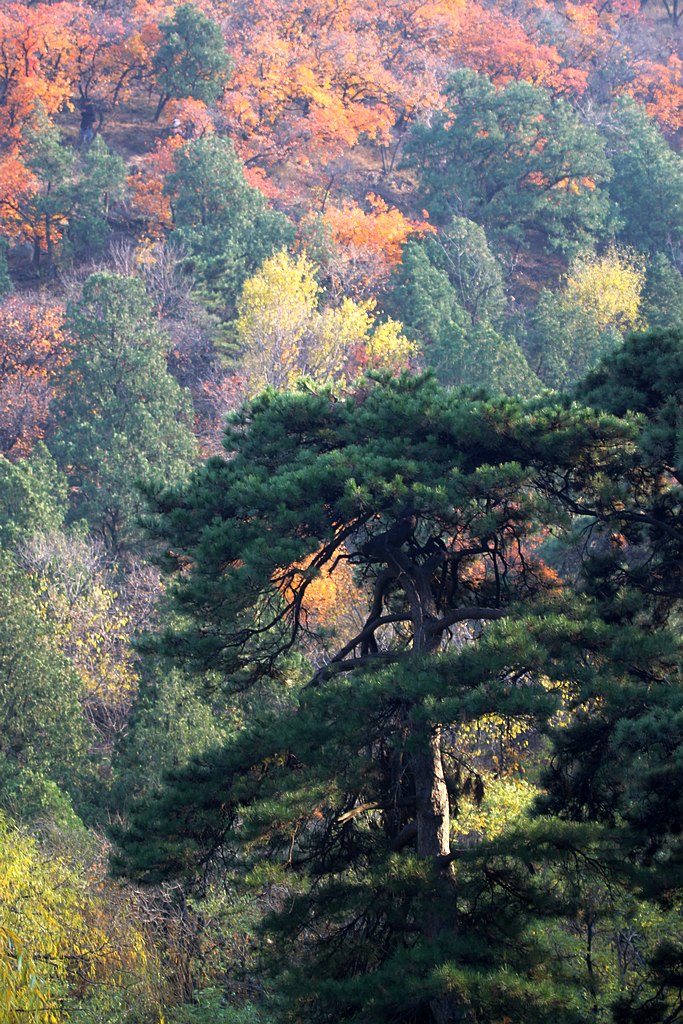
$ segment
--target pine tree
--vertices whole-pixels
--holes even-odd
[[[409,335],[419,340],[428,367],[433,370],[442,384],[483,387],[518,395],[532,394],[540,390],[540,383],[530,368],[515,339],[504,335],[500,320],[502,293],[496,265],[490,251],[482,244],[483,232],[470,222],[464,221],[465,227],[425,243],[409,242],[404,249],[401,263],[394,274],[388,300],[389,310],[403,322]],[[479,252],[459,254],[460,242],[465,243],[472,234],[481,247]],[[470,309],[466,309],[461,302],[466,291],[471,295]]]
[[[153,120],[158,120],[170,98],[182,99],[190,97],[208,103],[217,99],[223,91],[231,66],[219,26],[192,3],[179,5],[171,19],[160,23],[162,42],[153,56],[152,67],[161,93]]]
[[[175,172],[168,177],[166,189],[172,201],[175,232],[187,254],[185,264],[197,280],[199,293],[223,319],[229,319],[235,313],[235,305],[244,282],[256,271],[265,259],[293,240],[293,228],[285,216],[268,208],[261,192],[247,183],[242,166],[229,139],[213,136],[189,143],[177,153]]]
[[[613,173],[597,131],[582,122],[563,99],[553,100],[549,92],[525,81],[513,81],[498,89],[487,76],[463,69],[454,73],[446,86],[446,110],[414,129],[407,148],[407,160],[417,171],[430,213],[437,223],[445,223],[454,215],[465,216],[484,226],[490,238],[514,248],[528,243],[532,234],[540,232],[549,248],[570,252],[589,247],[606,227],[610,204],[603,188]]]
[[[50,443],[51,451],[70,481],[73,518],[85,517],[91,527],[116,551],[129,535],[144,505],[139,485],[157,474],[168,479],[186,474],[194,453],[189,400],[166,369],[166,341],[156,324],[142,281],[107,272],[92,274],[85,283],[81,299],[70,305],[65,326],[74,339],[72,359],[59,377],[60,397],[54,408],[56,429]]]
[[[561,816],[566,821],[602,831],[609,854],[585,847],[586,857],[594,856],[610,883],[650,900],[656,914],[665,915],[680,906],[683,878],[680,867],[683,850],[683,695],[679,622],[683,595],[683,519],[681,390],[683,386],[683,336],[680,331],[659,329],[629,336],[622,347],[609,355],[577,388],[584,399],[604,410],[638,415],[638,444],[624,473],[609,486],[577,499],[563,496],[584,517],[584,560],[580,583],[594,610],[592,635],[584,637],[584,670],[568,702],[572,712],[567,727],[552,731],[553,760],[544,777],[546,793],[541,809]],[[637,938],[640,981],[616,994],[612,1013],[618,1024],[673,1022],[682,1019],[683,946],[676,921],[652,935]]]
[[[589,840],[580,827],[568,826],[469,850],[453,842],[451,822],[466,773],[455,727],[494,712],[527,724],[547,722],[567,678],[581,679],[581,648],[593,639],[592,601],[567,599],[532,550],[539,522],[561,524],[568,495],[599,490],[606,465],[617,479],[633,457],[633,439],[624,423],[564,404],[463,397],[443,391],[431,378],[371,381],[343,400],[328,390],[262,395],[238,413],[225,439],[231,458],[210,460],[187,488],[157,495],[158,529],[169,549],[169,567],[183,568],[175,586],[179,623],[160,644],[165,652],[210,673],[230,692],[273,686],[278,706],[256,711],[230,741],[173,772],[160,796],[139,808],[122,843],[118,868],[150,882],[170,874],[197,879],[215,859],[252,869],[252,877],[287,890],[286,910],[265,922],[288,968],[279,974],[284,1019],[486,1023],[507,1016],[531,1022],[582,1021],[567,975],[545,947],[538,918],[567,909],[548,873],[532,868],[536,854],[552,864]],[[301,686],[290,662],[312,627],[306,593],[320,572],[348,559],[368,591],[365,621]]]

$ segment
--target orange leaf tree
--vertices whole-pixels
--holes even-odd
[[[67,363],[68,353],[63,327],[63,309],[60,305],[35,302],[11,295],[0,304],[0,452],[12,460],[28,455],[36,442],[44,436],[47,423],[52,392],[51,378],[53,373]]]

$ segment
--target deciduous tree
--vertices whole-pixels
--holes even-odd
[[[84,794],[89,732],[82,714],[79,699],[82,694],[82,686],[77,674],[52,643],[52,630],[41,615],[39,604],[25,575],[5,552],[0,559],[0,622],[2,626],[2,639],[0,643],[0,675],[3,691],[0,749],[0,801],[5,808],[17,809],[27,817],[39,815],[42,802],[60,804],[59,792],[69,795],[60,798],[69,808],[71,798]]]
[[[64,330],[64,309],[60,304],[31,301],[27,298],[8,296],[0,304],[0,452],[12,460],[28,455],[37,441],[44,437],[49,417],[49,409],[53,394],[53,377],[64,365],[70,355],[69,345]]]
[[[252,392],[257,392],[268,386],[281,390],[290,387],[297,377],[308,375],[320,383],[356,376],[361,368],[370,366],[396,372],[406,368],[417,354],[417,347],[401,334],[400,325],[393,322],[377,324],[373,301],[358,303],[345,298],[338,307],[320,306],[321,290],[314,276],[315,267],[305,255],[293,258],[283,251],[267,260],[258,273],[246,281],[239,301],[236,333],[240,349],[240,368],[248,380]]]
[[[568,307],[577,306],[591,317],[600,333],[612,329],[623,334],[640,326],[640,308],[642,291],[645,281],[645,273],[643,261],[636,252],[609,247],[602,255],[584,254],[576,257],[570,265],[564,287],[564,300]]]

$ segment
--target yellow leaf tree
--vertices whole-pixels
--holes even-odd
[[[51,847],[46,837],[39,843],[0,814],[0,1021],[4,1024],[65,1024],[73,1019],[69,1008],[106,1005],[108,995],[115,999],[118,992],[145,1020],[158,1018],[158,1006],[160,966],[150,933],[135,918],[134,895],[107,881],[104,851],[69,850],[63,835],[57,847]]]
[[[641,326],[640,310],[641,298],[645,280],[645,272],[642,260],[634,251],[611,246],[603,255],[587,254],[578,257],[572,262],[567,276],[564,300],[567,306],[577,306],[591,317],[600,332],[611,329],[623,333]]]
[[[378,323],[373,300],[358,303],[346,298],[336,307],[321,305],[322,291],[315,278],[315,266],[305,254],[293,257],[282,250],[266,261],[258,272],[245,283],[238,305],[237,335],[241,353],[241,368],[249,383],[249,389],[253,394],[268,386],[281,390],[288,388],[298,376],[308,375],[321,382],[349,379],[366,367],[384,369],[395,372],[408,368],[417,355],[417,347],[402,335],[400,326],[394,322]]]

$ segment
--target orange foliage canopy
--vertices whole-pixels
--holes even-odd
[[[337,552],[335,563],[319,568],[306,587],[301,612],[302,622],[313,631],[323,630],[334,634],[336,642],[348,640],[357,632],[367,613],[367,594],[355,583],[347,549],[342,545]],[[306,575],[310,575],[311,566],[315,563],[320,552],[316,552],[304,561],[281,571],[275,581],[286,601],[293,601]]]
[[[672,54],[665,65],[655,62],[646,60],[638,63],[636,76],[624,91],[643,104],[649,115],[661,125],[663,129],[673,132],[683,129],[683,61],[677,56]]]
[[[154,237],[170,227],[170,212],[162,187],[172,165],[173,140],[194,138],[215,130],[228,131],[245,163],[248,180],[301,216],[317,203],[322,210],[330,195],[363,194],[368,182],[349,181],[349,153],[370,148],[390,171],[410,123],[443,103],[443,87],[453,67],[465,66],[490,75],[497,84],[522,79],[575,98],[591,90],[599,101],[624,92],[636,98],[667,132],[683,128],[683,68],[676,34],[664,36],[639,0],[503,0],[494,4],[475,0],[275,0],[196,0],[198,6],[220,26],[235,67],[223,100],[211,110],[192,97],[168,109],[165,123],[171,137],[140,163],[131,176],[134,207]],[[94,99],[103,109],[131,99],[147,105],[153,82],[153,56],[161,38],[159,23],[177,8],[178,0],[119,0],[114,8],[81,0],[5,0],[0,6],[0,150],[9,160],[0,169],[5,198],[18,200],[15,214],[7,205],[6,230],[15,237],[22,235],[21,199],[33,185],[11,155],[38,100],[50,118],[72,109],[79,100]],[[375,213],[362,230],[394,230],[388,218],[401,215],[385,211],[384,221]],[[390,250],[381,249],[383,267],[392,261]]]
[[[570,67],[556,47],[531,37],[518,19],[486,10],[469,0],[406,0],[368,0],[364,3],[323,0],[312,7],[303,0],[260,0],[247,4],[234,3],[220,20],[236,65],[222,108],[245,162],[273,171],[287,163],[290,178],[293,169],[309,187],[346,151],[369,141],[388,149],[416,114],[440,105],[442,88],[456,62],[490,74],[501,82],[518,77],[562,91],[586,89],[586,74]]]
[[[68,361],[68,348],[63,329],[64,310],[61,305],[31,303],[14,295],[0,303],[0,453],[12,460],[28,455],[37,441],[44,436],[52,393],[51,379],[54,373]]]
[[[332,244],[333,252],[325,268],[337,292],[362,297],[374,294],[386,281],[393,267],[400,263],[403,246],[411,235],[427,233],[435,230],[425,220],[413,221],[407,218],[396,208],[390,208],[381,197],[371,193],[366,197],[369,209],[365,210],[352,202],[328,206],[322,218],[323,227]]]
[[[49,7],[15,2],[3,4],[0,10],[0,131],[3,138],[19,138],[23,124],[38,99],[49,114],[53,114],[63,105],[69,103],[73,89],[71,74],[73,66],[75,27],[79,7],[68,3],[59,3]]]
[[[166,176],[175,170],[175,154],[184,144],[184,139],[178,134],[158,143],[153,151],[140,160],[136,168],[129,177],[128,181],[132,210],[146,223],[148,235],[153,239],[157,239],[172,227],[172,214],[170,200],[164,191]]]

